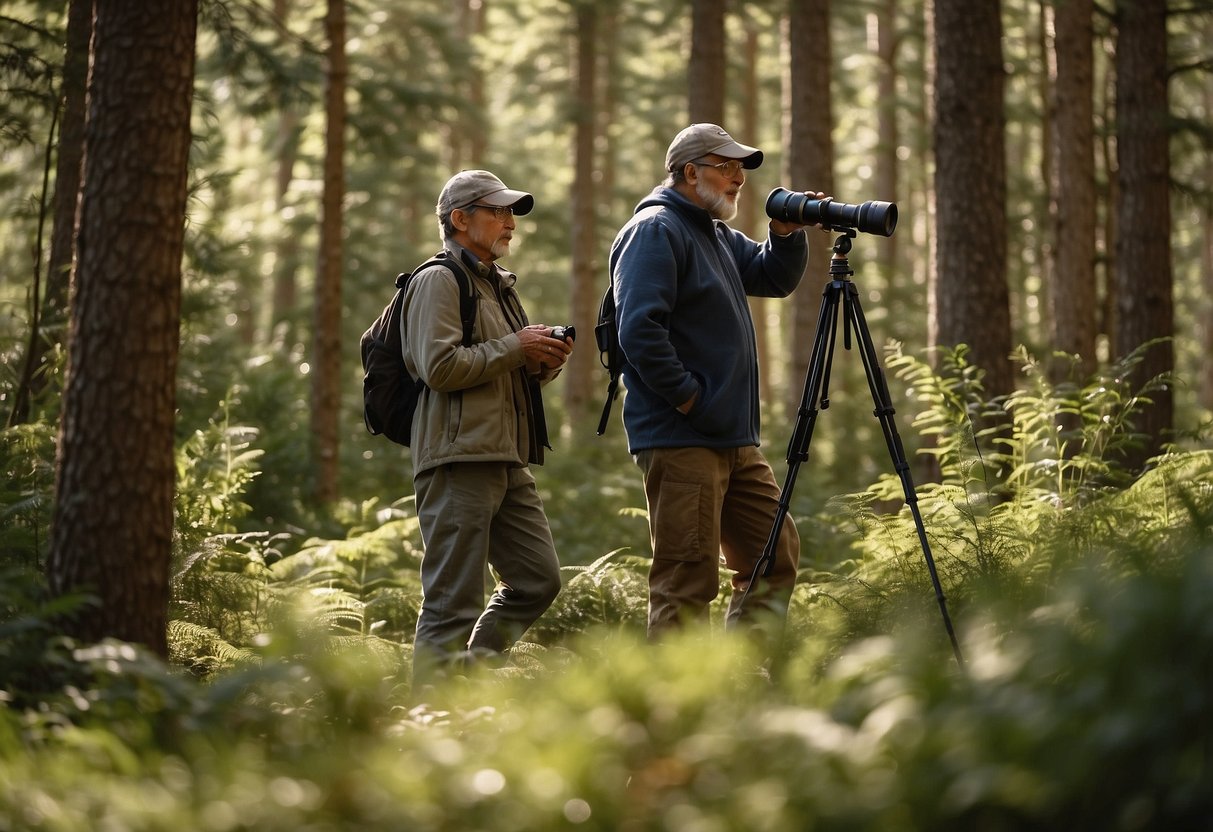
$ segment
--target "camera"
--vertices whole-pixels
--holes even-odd
[[[575,340],[576,336],[575,326],[570,325],[553,327],[551,333],[550,337],[561,340],[571,339]]]
[[[855,229],[862,232],[889,237],[893,235],[897,222],[898,213],[896,203],[877,201],[869,201],[856,205],[836,202],[829,198],[818,200],[804,193],[792,191],[782,188],[774,188],[767,197],[765,208],[766,214],[773,220],[802,224],[819,223],[828,230]]]

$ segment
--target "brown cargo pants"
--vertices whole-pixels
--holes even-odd
[[[796,578],[800,545],[793,518],[786,516],[776,548],[774,569],[769,578],[761,578],[741,606],[754,569],[768,541],[778,507],[779,489],[769,464],[756,446],[730,449],[692,448],[663,448],[641,451],[635,458],[644,474],[653,556],[649,577],[649,634],[651,638],[686,622],[706,619],[710,603],[719,595],[719,566],[721,559],[731,572],[732,595],[726,619],[730,626],[744,621],[758,624],[756,612],[774,613],[781,628]]]

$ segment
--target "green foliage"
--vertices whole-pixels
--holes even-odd
[[[221,402],[219,415],[210,419],[206,430],[197,430],[177,450],[175,521],[181,538],[188,541],[200,531],[208,534],[232,532],[236,530],[235,522],[250,512],[250,506],[242,499],[248,486],[259,474],[255,463],[264,452],[251,447],[257,433],[253,428],[231,424],[230,401]]]
[[[399,656],[307,626],[314,610],[305,606],[255,650],[258,660],[201,684],[170,672],[123,644],[75,649],[73,656],[92,676],[91,686],[66,689],[38,712],[0,706],[0,814],[23,828],[232,829],[660,829],[701,827],[722,830],[1166,829],[1201,828],[1213,806],[1206,742],[1213,684],[1213,553],[1207,512],[1187,514],[1186,531],[1158,548],[1120,545],[1078,562],[1028,609],[995,602],[971,614],[964,644],[970,660],[964,675],[913,625],[853,642],[823,663],[813,643],[795,644],[783,675],[766,678],[746,639],[697,630],[657,645],[644,645],[633,634],[592,630],[562,650],[528,650],[525,672],[484,671],[453,679],[427,704],[410,698]]]
[[[912,427],[928,441],[922,453],[933,458],[940,475],[944,480],[966,484],[981,472],[973,473],[978,461],[970,449],[981,452],[974,441],[974,421],[990,418],[994,405],[986,401],[981,370],[968,362],[968,349],[964,344],[942,352],[938,359],[939,369],[934,371],[929,363],[911,354],[903,353],[901,344],[892,342],[886,351],[886,363],[889,370],[910,385],[908,395],[924,407],[914,418]]]
[[[647,621],[647,575],[649,560],[635,555],[627,555],[624,550],[613,550],[587,565],[567,565],[562,567],[563,587],[554,604],[529,631],[529,637],[545,643],[557,643],[593,630],[616,628],[626,631],[644,631]]]
[[[68,654],[66,640],[59,636],[55,620],[80,608],[88,599],[76,595],[48,596],[42,574],[32,569],[0,562],[0,679],[4,680],[0,693],[0,702],[10,702],[22,707],[41,707],[45,692],[66,684],[80,676],[79,670]]]
[[[1011,438],[1003,440],[1005,463],[1009,469],[1006,487],[1022,499],[1050,499],[1064,506],[1089,499],[1110,487],[1126,485],[1129,474],[1117,465],[1124,452],[1141,443],[1143,437],[1133,431],[1136,413],[1150,402],[1149,395],[1167,383],[1165,378],[1155,378],[1136,390],[1129,381],[1152,341],[1107,367],[1083,385],[1071,379],[1079,364],[1076,357],[1056,356],[1070,363],[1069,379],[1059,384],[1050,380],[1045,367],[1021,346],[1015,357],[1020,362],[1026,383],[1009,396],[1005,405],[1012,418]]]
[[[306,593],[314,605],[313,615],[316,623],[338,631],[365,636],[374,634],[398,642],[411,635],[420,607],[419,569],[421,557],[420,530],[415,515],[404,510],[401,504],[412,504],[412,497],[386,509],[377,509],[374,500],[362,505],[358,524],[352,528],[347,538],[338,540],[309,539],[299,551],[272,564],[270,571],[278,586]]]
[[[1055,355],[1053,373],[1021,345],[1014,356],[1021,364],[1024,383],[1004,401],[985,401],[981,371],[967,362],[967,348],[962,345],[940,355],[938,372],[920,358],[905,354],[897,343],[888,349],[888,367],[910,385],[909,394],[924,406],[912,424],[930,443],[922,452],[934,459],[941,479],[964,487],[983,487],[1003,497],[1050,500],[1059,505],[1082,503],[1113,487],[1124,487],[1132,473],[1123,469],[1123,454],[1144,439],[1134,431],[1134,420],[1153,392],[1170,381],[1161,376],[1134,389],[1130,377],[1151,344],[1146,344],[1085,381],[1074,377],[1081,364],[1075,356]]]
[[[254,654],[247,649],[234,646],[220,636],[216,630],[181,619],[169,621],[168,638],[171,665],[183,667],[201,678],[208,676],[219,670],[236,667],[255,660]]]
[[[59,67],[44,57],[53,45],[62,42],[62,5],[45,2],[21,2],[0,17],[0,82],[6,94],[0,104],[0,149],[46,141],[46,136],[40,134],[55,106],[55,91],[59,76]]]
[[[647,515],[637,508],[645,505],[642,476],[628,452],[616,405],[614,422],[603,437],[594,436],[596,420],[570,421],[559,395],[559,381],[545,391],[545,403],[554,451],[546,453],[544,465],[533,469],[562,564],[584,565],[596,561],[612,548],[643,554],[649,551]]]
[[[920,484],[915,490],[929,546],[954,621],[963,621],[974,607],[994,598],[1021,609],[1040,599],[1062,572],[1127,540],[1170,538],[1193,515],[1208,513],[1209,496],[1200,483],[1209,477],[1209,459],[1204,452],[1160,457],[1131,487],[1119,454],[1138,438],[1133,433],[1133,416],[1160,379],[1134,391],[1126,380],[1141,356],[1138,351],[1084,383],[1052,383],[1039,363],[1024,350],[1020,352],[1027,384],[1002,403],[983,400],[980,375],[967,362],[963,347],[941,356],[939,372],[893,346],[889,363],[923,407],[913,425],[931,440],[923,453],[935,460],[942,481]],[[816,562],[803,569],[796,597],[815,620],[837,630],[844,639],[885,633],[905,622],[938,630],[941,621],[924,555],[900,478],[887,473],[866,491],[831,499],[822,518],[838,551],[835,564]],[[981,448],[981,442],[1002,447],[1000,453]]]
[[[174,569],[170,643],[175,659],[203,675],[247,660],[246,648],[282,626],[300,626],[283,618],[302,603],[311,610],[305,625],[319,632],[388,640],[398,646],[412,635],[420,603],[420,541],[416,517],[399,505],[379,510],[371,500],[363,505],[346,538],[331,540],[315,538],[304,541],[296,551],[288,551],[292,538],[287,534],[239,533],[210,535]]]
[[[51,503],[54,487],[54,426],[42,420],[3,429],[0,433],[0,468],[5,474],[0,490],[0,564],[19,563],[28,569],[41,565],[46,549]]]

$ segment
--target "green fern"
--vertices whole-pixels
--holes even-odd
[[[1069,361],[1070,371],[1065,381],[1053,382],[1045,366],[1021,346],[1013,356],[1021,365],[1025,383],[1007,399],[1006,408],[1012,418],[1011,436],[998,439],[1003,449],[999,456],[1009,469],[1004,486],[1018,496],[1049,501],[1060,507],[1084,503],[1107,490],[1124,487],[1131,478],[1121,463],[1124,453],[1140,442],[1142,437],[1134,432],[1134,419],[1154,391],[1167,381],[1160,376],[1134,390],[1130,381],[1149,344],[1144,346],[1082,383],[1073,377],[1079,365],[1076,356],[1054,355],[1054,368]]]
[[[184,667],[200,677],[209,677],[220,671],[226,671],[243,666],[259,664],[259,658],[254,652],[233,645],[224,639],[214,629],[178,619],[168,622],[168,639],[170,658],[173,664]]]
[[[177,535],[187,549],[190,542],[212,534],[236,532],[235,522],[246,515],[251,509],[243,498],[248,486],[260,473],[257,464],[263,452],[251,446],[258,434],[255,428],[233,424],[229,399],[220,403],[219,414],[210,419],[205,429],[196,430],[177,450],[177,486],[175,503]]]
[[[937,461],[941,482],[918,485],[916,494],[930,549],[942,586],[957,607],[992,594],[1007,603],[1019,603],[1050,585],[1075,549],[1088,553],[1109,541],[1109,534],[1159,534],[1167,525],[1158,502],[1167,494],[1180,527],[1190,518],[1195,498],[1176,490],[1180,479],[1170,472],[1201,467],[1192,457],[1172,463],[1165,459],[1132,488],[1125,490],[1129,477],[1119,460],[1134,441],[1133,416],[1162,379],[1155,379],[1135,391],[1126,380],[1142,356],[1140,350],[1080,386],[1074,381],[1053,382],[1041,363],[1022,348],[1016,352],[1027,383],[1005,400],[984,400],[980,372],[970,365],[963,345],[940,356],[938,371],[893,344],[888,362],[922,408],[913,423],[929,442],[922,452]],[[932,585],[900,478],[887,474],[863,492],[832,500],[827,512],[851,529],[850,557],[838,556],[838,566],[803,576],[812,588],[797,595],[799,602],[818,606],[827,601],[844,632],[854,635],[882,630],[908,615],[922,619],[931,616]]]
[[[921,453],[933,459],[943,480],[964,483],[986,479],[986,473],[976,441],[982,420],[999,420],[999,404],[987,400],[982,380],[985,374],[968,360],[968,348],[962,344],[941,354],[938,371],[917,357],[903,353],[901,343],[893,342],[886,348],[886,364],[890,371],[909,385],[907,394],[924,408],[913,417],[912,426],[926,441]]]
[[[568,565],[560,568],[565,580],[563,589],[552,606],[531,629],[530,636],[540,642],[555,643],[602,627],[642,628],[646,619],[648,559],[626,554],[627,549],[615,549],[587,565]]]
[[[239,534],[213,535],[205,539],[187,556],[174,566],[171,583],[170,617],[215,630],[223,639],[239,644],[245,644],[268,627],[274,589],[270,564],[281,557],[279,546],[288,536],[257,532]]]
[[[30,568],[40,565],[45,554],[54,486],[54,455],[56,426],[49,422],[37,421],[0,430],[0,468],[6,472],[0,490],[0,566],[9,561]]]

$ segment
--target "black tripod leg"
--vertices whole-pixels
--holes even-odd
[[[829,374],[828,361],[832,358],[842,284],[838,281],[831,281],[825,288],[800,406],[786,456],[788,468],[771,532],[762,554],[755,566],[741,603],[744,603],[759,576],[769,577],[774,569],[777,546],[790,506],[790,500],[800,466],[808,457],[808,450],[819,411],[817,405]]]
[[[958,666],[963,670],[965,666],[962,654],[948,611],[945,598],[925,531],[909,464],[893,419],[894,412],[885,377],[880,365],[858,298],[858,292],[854,284],[848,284],[848,295],[843,308],[859,340],[862,361],[875,408],[874,414],[880,422],[890,456],[902,484],[905,501],[911,512],[942,617]]]

